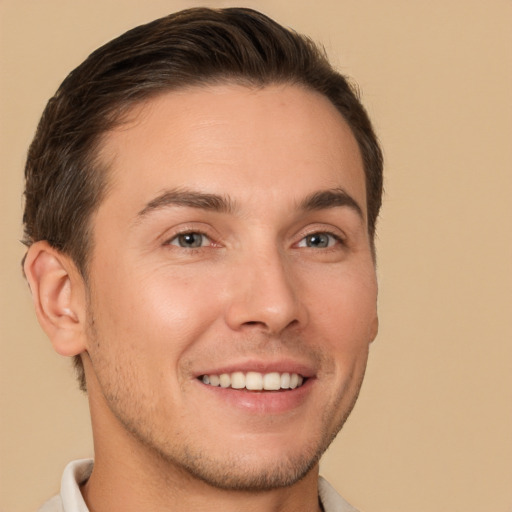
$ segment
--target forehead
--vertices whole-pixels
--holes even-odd
[[[234,195],[241,201],[281,199],[300,200],[301,196],[321,189],[342,188],[355,198],[366,212],[364,173],[358,145],[347,123],[328,99],[321,95],[298,86],[278,85],[256,88],[227,84],[204,87],[199,87],[164,93],[133,108],[124,123],[104,136],[99,157],[108,167],[110,186],[106,201],[123,199],[124,207],[141,208],[155,195],[168,188],[190,188],[209,193]]]

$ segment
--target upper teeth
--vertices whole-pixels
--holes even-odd
[[[275,372],[263,374],[258,372],[251,372],[244,373],[242,372],[224,373],[219,375],[213,374],[205,375],[201,376],[202,382],[212,386],[219,386],[225,388],[230,387],[236,389],[263,390],[294,389],[302,385],[304,379],[301,375],[294,373],[281,373]]]

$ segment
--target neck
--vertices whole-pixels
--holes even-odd
[[[158,510],[163,512],[192,510],[196,512],[218,510],[225,512],[237,512],[244,510],[255,512],[317,512],[321,510],[319,505],[317,484],[318,472],[316,468],[298,483],[286,488],[254,492],[244,491],[233,491],[214,488],[203,482],[189,478],[184,478],[173,471],[158,475],[158,480],[148,479],[149,473],[124,466],[109,469],[108,465],[101,464],[101,457],[95,464],[91,477],[82,488],[82,493],[90,512],[131,512],[149,510]]]

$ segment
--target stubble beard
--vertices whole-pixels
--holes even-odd
[[[357,394],[353,400],[350,407],[329,432],[325,427],[315,441],[307,446],[302,447],[301,451],[281,458],[274,458],[263,466],[253,463],[251,455],[226,453],[222,458],[212,456],[192,443],[184,443],[179,447],[169,445],[168,440],[161,439],[138,422],[127,420],[126,416],[116,415],[126,428],[138,441],[155,454],[165,468],[172,468],[171,474],[179,473],[182,478],[201,481],[209,486],[222,490],[254,493],[269,491],[294,485],[315,469],[320,459],[342,428],[356,402]]]
[[[141,415],[138,420],[124,413],[122,404],[117,399],[115,408],[111,406],[111,410],[125,429],[159,461],[158,465],[162,470],[161,476],[168,471],[169,476],[179,474],[181,478],[200,481],[210,486],[221,490],[245,492],[262,492],[292,486],[301,480],[316,468],[321,457],[338,434],[349,415],[357,399],[357,392],[349,408],[338,421],[334,428],[328,429],[324,427],[319,435],[306,446],[301,447],[301,451],[280,458],[276,457],[264,464],[254,464],[252,455],[227,453],[220,458],[212,455],[189,440],[185,440],[181,445],[161,436],[151,428],[149,417]],[[322,425],[332,425],[326,417]]]
[[[279,459],[273,458],[265,464],[254,464],[251,454],[229,453],[223,454],[222,458],[213,456],[190,440],[167,439],[161,432],[156,432],[148,407],[147,397],[139,397],[135,389],[131,392],[130,387],[136,387],[136,374],[131,375],[125,371],[132,365],[119,365],[122,374],[111,372],[99,372],[109,377],[101,380],[96,372],[101,389],[110,410],[119,422],[148,453],[152,453],[157,466],[163,471],[160,476],[180,474],[182,478],[200,481],[212,487],[222,490],[246,492],[262,492],[291,486],[301,480],[316,467],[321,457],[340,431],[355,405],[363,380],[364,368],[356,382],[351,375],[344,390],[339,390],[336,400],[327,407],[323,414],[320,431],[308,445],[301,448],[300,452],[287,455]],[[99,342],[92,315],[89,315],[89,339],[99,348]],[[352,394],[352,400],[348,405],[343,403],[346,393]],[[337,418],[341,407],[345,407],[344,412]]]
[[[360,386],[349,408],[330,432],[325,427],[315,442],[302,448],[301,452],[278,460],[274,459],[263,468],[255,469],[242,457],[232,457],[221,460],[208,458],[204,453],[198,454],[194,448],[184,447],[181,463],[184,470],[193,477],[202,481],[208,485],[222,490],[248,492],[263,492],[292,486],[307,476],[310,472],[316,468],[321,457],[336,437],[343,426],[355,404]],[[172,459],[168,459],[168,462],[177,463]],[[166,454],[162,453],[161,456],[165,458]]]

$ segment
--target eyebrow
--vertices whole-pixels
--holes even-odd
[[[138,218],[143,218],[151,212],[163,208],[173,206],[189,207],[213,211],[223,213],[231,213],[236,209],[235,204],[230,198],[214,194],[204,193],[196,191],[175,189],[165,191],[149,202],[146,205],[137,215]]]
[[[194,208],[212,211],[222,213],[233,213],[237,208],[235,201],[228,197],[215,194],[207,193],[184,189],[174,189],[165,191],[147,203],[143,209],[138,212],[137,218],[141,219],[154,211],[173,206]],[[354,198],[341,188],[335,188],[326,190],[318,191],[304,198],[299,204],[299,209],[306,211],[312,211],[340,207],[347,207],[353,210],[360,218],[364,220],[363,210]]]
[[[363,210],[356,200],[343,189],[341,188],[336,188],[316,192],[307,197],[300,203],[300,207],[302,210],[309,211],[319,210],[337,207],[347,207],[351,209],[363,220],[364,220]]]

